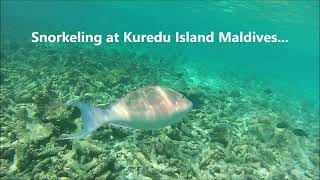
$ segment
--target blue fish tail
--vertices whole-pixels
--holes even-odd
[[[81,112],[81,116],[83,123],[83,127],[84,127],[81,133],[70,137],[62,138],[59,140],[66,140],[81,139],[85,137],[95,130],[103,125],[105,121],[104,120],[104,112],[99,108],[93,107],[85,103],[77,102],[68,102],[64,104],[67,106],[73,106],[79,108]]]

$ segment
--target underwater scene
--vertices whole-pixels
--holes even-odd
[[[274,180],[314,180],[320,178],[319,95],[319,1],[270,0],[266,1],[49,1],[1,1],[1,5],[0,130],[0,178],[13,180],[26,179],[66,179],[169,180],[181,179],[204,180],[224,179],[241,180],[269,179]],[[182,33],[207,34],[211,32],[231,32],[235,34],[251,32],[258,34],[275,34],[289,42],[283,43],[103,43],[98,46],[93,43],[32,43],[32,31],[44,34],[78,33],[119,33],[128,32],[150,34],[157,34],[161,31],[167,34]]]

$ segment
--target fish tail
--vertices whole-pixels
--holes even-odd
[[[66,140],[81,139],[85,137],[92,132],[103,125],[105,121],[104,120],[103,116],[104,112],[99,108],[93,107],[85,103],[77,102],[68,102],[64,104],[67,106],[73,106],[79,108],[81,112],[81,116],[83,123],[83,129],[81,133],[70,137],[62,138],[59,140]]]

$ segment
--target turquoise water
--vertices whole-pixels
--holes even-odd
[[[38,2],[2,1],[1,7],[1,177],[8,179],[38,179],[75,178],[92,179],[98,177],[104,179],[205,179],[262,179],[319,179],[319,1],[277,1],[255,2],[248,1],[232,2],[227,1],[207,2],[127,1],[123,2],[81,1]],[[180,123],[155,131],[120,129],[106,126],[100,128],[85,139],[68,142],[57,142],[56,138],[81,131],[81,122],[79,112],[61,105],[68,100],[81,101],[97,106],[107,105],[135,89],[152,85],[167,86],[180,92],[193,102],[194,108]],[[35,31],[48,34],[82,31],[101,34],[131,31],[137,33],[155,34],[161,31],[167,34],[189,31],[194,33],[254,31],[258,34],[276,34],[282,39],[287,39],[289,43],[135,43],[120,43],[104,44],[98,47],[88,44],[31,44],[31,35]]]
[[[211,31],[229,31],[234,32],[245,31],[254,31],[261,34],[277,34],[284,39],[289,39],[289,44],[212,44],[208,43],[192,44],[151,44],[140,45],[125,44],[131,48],[137,48],[143,51],[147,48],[153,52],[157,52],[163,55],[181,55],[194,62],[205,63],[213,67],[223,64],[233,72],[250,73],[272,81],[277,81],[277,85],[290,84],[290,89],[303,96],[307,96],[315,100],[319,99],[319,50],[319,26],[319,16],[318,1],[288,1],[278,2],[274,1],[261,3],[255,2],[232,3],[223,1],[217,2],[205,2],[201,3],[185,2],[183,6],[179,3],[159,2],[111,2],[107,3],[99,2],[88,3],[84,1],[79,3],[75,2],[55,2],[34,3],[26,2],[4,3],[2,21],[3,31],[10,34],[14,38],[29,40],[32,32],[37,31],[44,33],[57,33],[63,31],[75,32],[80,31],[95,33],[109,33],[129,31],[140,33],[156,33],[160,31],[171,34],[177,31],[183,32],[188,31],[195,33],[207,33]]]

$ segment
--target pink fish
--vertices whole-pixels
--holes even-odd
[[[192,107],[192,102],[187,99],[181,94],[173,89],[157,86],[147,86],[134,91],[121,98],[106,109],[97,108],[84,103],[74,102],[67,102],[66,105],[78,107],[81,111],[82,118],[84,123],[84,129],[80,134],[62,139],[74,139],[83,138],[98,128],[105,124],[109,124],[126,128],[143,129],[157,129],[165,127],[174,123],[182,119],[182,117],[190,111]]]

